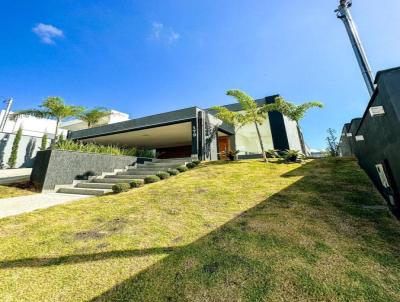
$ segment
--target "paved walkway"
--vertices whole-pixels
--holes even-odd
[[[4,169],[0,170],[0,184],[9,184],[18,182],[29,181],[32,170],[31,168],[19,168],[17,169]]]
[[[62,204],[84,198],[91,197],[86,195],[63,194],[57,193],[42,193],[25,196],[21,196],[17,197],[0,199],[0,218],[11,216],[33,211],[37,209],[47,208],[56,205]]]

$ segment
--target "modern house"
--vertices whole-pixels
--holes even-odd
[[[96,127],[69,132],[68,138],[79,141],[111,145],[132,146],[156,150],[158,158],[194,157],[203,160],[216,160],[222,151],[239,150],[239,156],[243,158],[255,157],[261,154],[258,138],[254,125],[249,124],[235,131],[233,127],[224,123],[215,116],[215,112],[209,109],[202,109],[197,106],[188,108],[115,123]],[[266,117],[265,122],[261,125],[260,129],[265,149],[277,149],[281,150],[294,149],[306,154],[308,153],[301,131],[297,123],[277,112],[269,112]],[[277,95],[263,98],[256,101],[259,106],[274,102]],[[224,106],[233,111],[241,111],[242,109],[238,103]]]

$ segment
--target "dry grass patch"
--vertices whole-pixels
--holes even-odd
[[[36,192],[33,187],[29,182],[20,183],[11,185],[0,185],[0,199],[21,196],[30,195],[36,193]]]

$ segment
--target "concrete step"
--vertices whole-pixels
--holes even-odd
[[[112,184],[119,183],[128,183],[138,178],[135,178],[132,177],[128,179],[114,178],[97,178],[92,180],[91,183],[114,183]]]
[[[148,176],[151,175],[156,175],[154,174],[147,174],[145,175],[107,175],[103,178],[106,179],[143,179]]]
[[[136,168],[137,171],[138,170],[150,170],[152,171],[157,170],[161,170],[174,169],[182,165],[174,165],[172,166],[145,166]],[[128,171],[130,171],[135,170],[135,169],[128,169]]]
[[[79,188],[85,188],[102,189],[112,189],[112,185],[113,187],[114,183],[99,183],[87,182],[85,183],[79,183],[74,187]]]
[[[149,163],[139,164],[137,165],[138,167],[143,166],[150,166],[165,167],[169,167],[181,165],[185,163],[186,162],[174,162],[170,163]]]
[[[178,162],[191,162],[192,160],[192,158],[191,157],[188,157],[184,158],[179,158],[163,159],[154,159],[153,162],[158,163],[169,163],[173,162],[171,163]]]
[[[154,171],[153,170],[143,169],[131,169],[133,170],[129,170],[122,172],[117,172],[116,176],[117,175],[148,175],[154,173]]]
[[[99,196],[108,193],[112,192],[112,190],[110,189],[102,189],[82,188],[70,187],[67,187],[63,188],[59,188],[57,192],[58,193],[70,194],[89,195]]]

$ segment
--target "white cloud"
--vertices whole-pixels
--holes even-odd
[[[39,22],[32,30],[41,40],[43,43],[48,44],[55,44],[54,40],[55,38],[59,38],[64,36],[63,31],[55,27],[56,26],[40,23]]]
[[[168,41],[169,43],[173,43],[175,41],[180,39],[180,34],[173,31],[172,30],[168,37]]]
[[[181,36],[173,28],[164,26],[164,24],[159,22],[153,22],[150,37],[153,40],[162,41],[168,44],[171,44],[179,40]]]
[[[161,35],[162,31],[163,33],[164,25],[161,23],[157,22],[153,22],[152,26],[152,30],[151,37],[155,39],[160,39]]]

